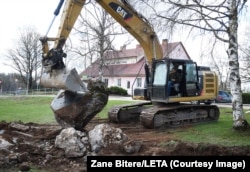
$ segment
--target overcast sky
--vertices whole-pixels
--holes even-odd
[[[13,44],[14,39],[18,39],[19,29],[30,26],[34,27],[41,35],[45,35],[52,20],[54,16],[54,12],[60,0],[0,0],[0,17],[1,21],[0,34],[0,60],[1,58],[0,65],[0,73],[6,73],[11,72],[11,68],[10,68],[3,64],[3,59],[5,53],[6,55],[6,50],[11,48]],[[176,40],[169,40],[172,41],[181,41],[184,45],[184,46],[192,58],[198,55],[197,48],[194,48],[193,40],[184,38],[181,37]],[[54,37],[56,34],[59,25],[60,17],[61,12],[56,19],[54,24],[49,34]],[[245,26],[240,25],[239,29],[244,30]],[[250,3],[248,0],[247,5],[248,3],[248,7]]]
[[[57,6],[59,0],[0,0],[0,18],[1,22],[0,33],[0,60],[1,58],[0,67],[0,73],[10,72],[11,69],[2,63],[4,54],[6,54],[6,50],[11,48],[13,44],[14,39],[17,39],[19,31],[19,29],[30,26],[34,27],[41,35],[45,35],[52,20],[54,15],[54,11]],[[58,26],[54,26],[50,34],[53,34],[57,30]],[[59,15],[56,20],[61,19]]]

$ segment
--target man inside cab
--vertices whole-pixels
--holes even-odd
[[[171,94],[171,89],[176,85],[178,88],[179,86],[179,84],[181,80],[181,71],[176,69],[177,68],[173,68],[170,72],[169,75],[169,79],[167,87],[167,92],[169,97]]]

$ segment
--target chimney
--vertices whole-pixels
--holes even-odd
[[[162,46],[166,48],[168,44],[168,39],[163,39],[162,42]]]
[[[124,45],[120,47],[120,49],[121,51],[126,50],[126,45]]]
[[[168,55],[168,39],[163,39],[162,42],[162,48],[164,56],[166,56],[167,53]]]

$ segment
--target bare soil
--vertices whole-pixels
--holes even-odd
[[[56,136],[60,133],[61,129],[60,125],[53,125],[29,123],[23,124],[21,121],[17,123],[27,126],[27,130],[23,131],[18,130],[15,128],[10,127],[10,123],[2,122],[0,124],[0,138],[3,138],[13,145],[6,149],[0,149],[0,171],[29,171],[30,168],[35,168],[44,171],[55,172],[72,171],[77,172],[86,171],[86,157],[76,158],[72,159],[66,158],[63,151],[55,147],[54,144]],[[84,129],[88,131],[98,124],[105,123],[109,123],[112,127],[121,128],[131,141],[138,141],[142,142],[142,146],[139,152],[131,154],[126,153],[119,147],[121,146],[112,145],[102,149],[97,155],[115,155],[134,156],[138,155],[149,156],[155,155],[166,156],[223,156],[250,155],[250,146],[240,147],[226,147],[219,145],[215,145],[204,143],[197,144],[184,142],[176,139],[174,133],[177,129],[157,130],[145,129],[139,123],[121,124],[114,124],[104,120],[93,119]]]

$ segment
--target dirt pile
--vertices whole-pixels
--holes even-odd
[[[21,122],[10,123],[2,122],[0,124],[0,170],[11,171],[27,171],[31,168],[37,168],[52,172],[57,171],[76,171],[74,172],[86,171],[86,156],[78,158],[66,158],[64,151],[55,147],[55,139],[62,129],[59,125],[52,125],[28,123],[24,124]],[[163,155],[167,156],[178,155],[188,155],[193,156],[208,155],[250,155],[250,147],[225,147],[218,145],[213,145],[204,143],[196,144],[182,142],[175,139],[170,130],[160,131],[151,130],[142,128],[139,124],[125,124],[121,125],[109,123],[104,120],[93,119],[85,128],[86,132],[91,130],[96,124],[106,123],[122,130],[128,137],[130,142],[137,141],[143,144],[138,153],[129,154],[116,145],[110,145],[103,149],[97,154],[89,154],[92,155],[137,155],[149,156],[156,155]]]

